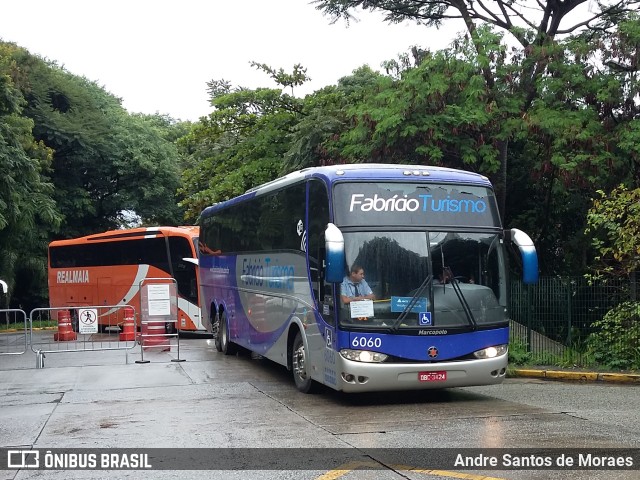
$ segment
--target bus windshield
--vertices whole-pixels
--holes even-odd
[[[428,329],[473,329],[506,324],[507,297],[503,246],[498,234],[437,231],[403,231],[373,232],[344,232],[346,260],[349,266],[358,265],[364,269],[366,282],[376,296],[372,302],[352,302],[340,307],[340,323],[346,329],[386,329],[390,327],[407,332],[418,329],[428,336]]]

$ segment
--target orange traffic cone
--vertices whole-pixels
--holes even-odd
[[[73,330],[70,317],[70,314],[68,310],[59,310],[58,313],[58,332],[54,334],[54,341],[73,341],[77,339],[77,334]]]
[[[124,307],[124,322],[122,326],[122,330],[119,335],[119,341],[134,341],[136,334],[135,329],[134,312],[132,307]]]
[[[170,350],[170,346],[168,338],[165,335],[165,322],[147,322],[142,324],[141,333],[141,340],[143,347],[153,347],[165,346],[162,348],[157,348],[161,351],[166,351]]]

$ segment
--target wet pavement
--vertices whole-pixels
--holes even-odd
[[[549,478],[639,478],[638,470],[507,470],[427,469],[415,464],[403,468],[384,461],[384,453],[402,449],[451,453],[470,448],[499,449],[530,448],[577,454],[603,448],[632,448],[636,453],[640,443],[640,414],[637,406],[638,386],[600,382],[551,382],[541,377],[507,379],[502,385],[450,389],[438,391],[348,395],[323,389],[318,395],[305,395],[297,392],[288,370],[265,360],[253,359],[248,355],[226,356],[216,352],[210,341],[200,338],[180,339],[180,363],[175,345],[169,352],[145,351],[146,364],[135,363],[141,358],[139,345],[132,349],[85,352],[46,353],[43,368],[36,368],[38,358],[30,349],[22,355],[0,355],[0,447],[16,449],[135,449],[149,448],[193,454],[193,470],[60,470],[52,471],[20,469],[0,471],[0,479],[53,478],[250,478],[359,479],[492,478],[512,479]],[[220,470],[210,464],[231,448],[251,464],[251,455],[283,454],[279,449],[290,449],[289,468],[270,470]],[[336,467],[335,462],[318,463],[318,455],[338,455],[348,450],[359,463]]]

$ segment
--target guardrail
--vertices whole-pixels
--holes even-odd
[[[126,315],[134,309],[129,305],[102,305],[98,306],[86,306],[74,308],[63,307],[59,308],[37,308],[31,311],[29,318],[29,341],[32,351],[37,354],[36,363],[36,368],[44,368],[44,354],[108,350],[129,350],[134,348],[137,343],[136,335],[124,337],[120,334],[123,329]]]
[[[28,346],[28,342],[27,338],[28,332],[27,313],[20,309],[0,309],[0,355],[20,355],[25,353]]]

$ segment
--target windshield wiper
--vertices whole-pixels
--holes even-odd
[[[389,329],[390,332],[394,333],[398,331],[399,327],[402,322],[407,316],[415,305],[423,292],[433,279],[433,274],[428,274],[407,305],[393,324]]]
[[[465,313],[470,324],[474,330],[477,328],[477,322],[474,317],[472,312],[460,287],[459,282],[455,277],[450,267],[443,267],[450,279],[450,282],[456,295],[462,306]]]

